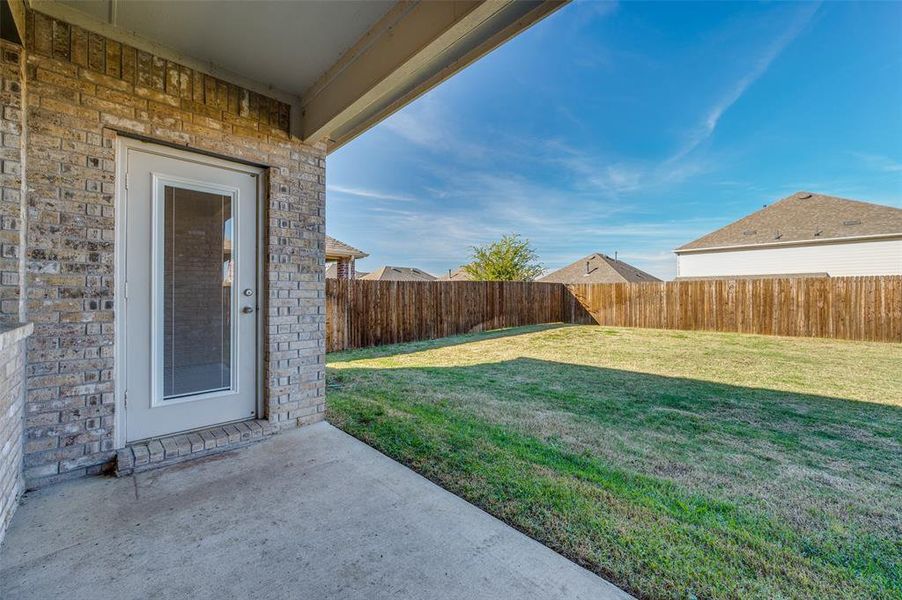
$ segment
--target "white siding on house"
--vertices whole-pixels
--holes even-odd
[[[740,276],[749,275],[812,273],[827,273],[832,276],[883,275],[902,275],[902,239],[838,243],[818,243],[809,245],[683,253],[678,255],[678,277]]]

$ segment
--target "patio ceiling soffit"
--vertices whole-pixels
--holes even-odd
[[[117,25],[116,11],[126,4],[119,0],[109,0],[109,15],[102,19],[78,9],[76,4],[51,0],[2,0],[5,30],[12,24],[16,31],[3,36],[18,34],[24,40],[24,14],[26,6],[54,17],[287,103],[292,106],[291,133],[309,143],[325,141],[329,151],[337,149],[479,58],[565,4],[569,0],[460,0],[436,2],[421,0],[402,0],[394,4],[379,18],[317,79],[301,91],[285,90],[257,81],[246,73],[220,65],[203,56],[191,56],[155,42],[148,36]]]

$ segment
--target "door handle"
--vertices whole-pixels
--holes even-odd
[[[249,306],[246,306],[242,308],[242,313],[247,314],[253,313],[255,309],[253,307]]]

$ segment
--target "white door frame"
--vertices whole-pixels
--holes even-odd
[[[126,320],[125,286],[125,266],[127,211],[126,192],[128,185],[128,150],[135,150],[190,162],[242,172],[257,178],[257,246],[256,309],[254,317],[257,321],[255,346],[256,364],[256,418],[264,418],[264,410],[262,338],[263,334],[261,297],[264,291],[263,268],[264,263],[265,181],[266,169],[146,141],[118,135],[115,144],[116,177],[114,231],[114,368],[114,449],[121,449],[127,445],[125,393],[124,383],[126,374],[125,347]]]

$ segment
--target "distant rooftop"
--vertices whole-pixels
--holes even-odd
[[[463,266],[461,266],[454,270],[449,270],[448,273],[437,278],[438,280],[443,281],[470,281],[470,276],[465,270]]]
[[[341,258],[350,258],[359,259],[367,257],[368,254],[350,245],[327,235],[325,248],[326,260],[333,260]]]
[[[365,276],[358,278],[362,280],[401,281],[432,281],[436,279],[434,276],[419,269],[411,267],[382,266]]]
[[[722,228],[678,248],[676,252],[708,249],[837,239],[902,234],[902,209],[802,191],[782,199]]]
[[[612,283],[635,282],[656,282],[662,280],[629,264],[601,253],[593,253],[545,276],[538,279],[539,282],[572,284],[581,283]]]

